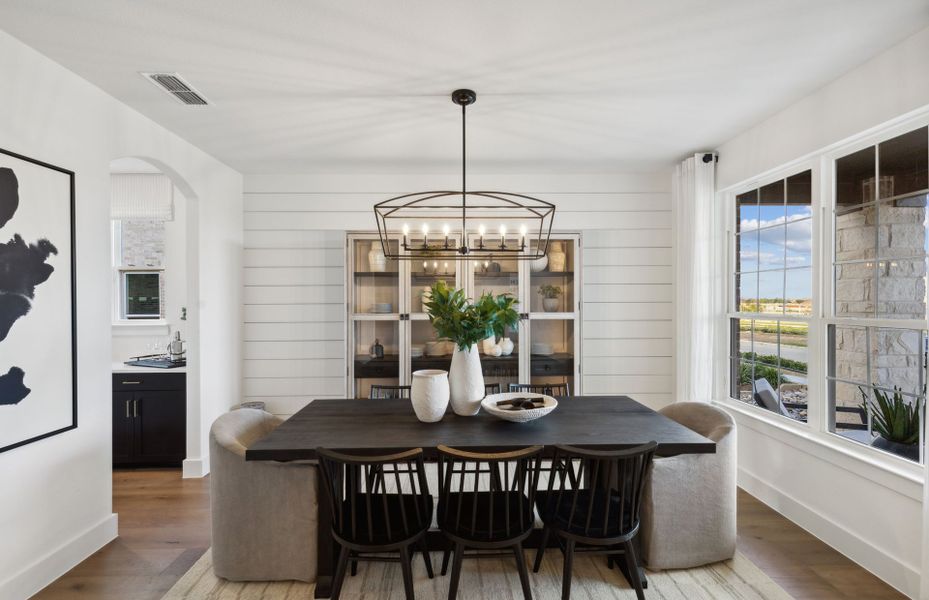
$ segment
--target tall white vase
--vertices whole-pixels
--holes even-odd
[[[475,343],[466,351],[461,351],[456,344],[449,373],[450,400],[453,411],[459,416],[472,416],[478,414],[485,391],[484,383],[478,350]]]
[[[450,393],[449,388],[448,373],[443,370],[420,370],[412,372],[411,401],[415,414],[420,421],[430,423],[440,421],[443,417],[448,406]]]

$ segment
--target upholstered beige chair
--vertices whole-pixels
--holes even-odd
[[[277,463],[268,461],[246,462],[244,456],[247,447],[276,428],[283,421],[266,412],[252,409],[240,409],[222,415],[213,423],[210,434],[212,533],[212,552],[215,575],[232,581],[263,581],[288,580],[315,581],[317,569],[317,490],[315,466],[307,464]]]
[[[657,570],[695,567],[732,558],[736,548],[736,432],[734,420],[724,411],[707,403],[681,402],[670,405],[658,412],[717,443],[716,454],[686,455],[655,459],[643,498],[640,535],[644,562],[649,569]]]

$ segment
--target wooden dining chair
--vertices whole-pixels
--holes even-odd
[[[354,456],[319,448],[317,452],[320,470],[331,512],[332,536],[341,548],[332,583],[332,600],[338,600],[349,561],[399,561],[407,600],[414,600],[411,560],[411,546],[416,543],[422,550],[428,576],[433,577],[432,567],[424,537],[432,522],[434,503],[426,479],[422,448],[384,456]],[[398,558],[371,555],[398,552]]]
[[[439,502],[437,516],[438,527],[454,546],[451,576],[448,599],[456,599],[465,550],[509,550],[510,552],[472,554],[467,557],[503,556],[512,553],[515,557],[525,600],[532,600],[522,543],[533,529],[535,517],[533,508],[539,476],[541,445],[510,452],[493,454],[468,452],[439,445]],[[445,552],[441,573],[445,574],[448,564],[449,552]]]
[[[369,394],[369,399],[395,399],[399,398],[410,399],[410,394],[411,386],[407,385],[387,385],[371,384]]]
[[[574,556],[575,552],[583,552],[609,555],[610,559],[620,554],[624,555],[630,581],[639,600],[645,599],[634,546],[632,541],[639,529],[639,515],[644,486],[657,445],[655,441],[621,451],[597,451],[568,446],[556,446],[553,461],[555,467],[547,485],[536,494],[536,506],[544,525],[542,541],[538,549],[533,567],[534,573],[539,571],[546,546],[552,533],[556,534],[564,555],[562,600],[569,600]]]
[[[485,397],[489,395],[501,393],[501,383],[485,383],[484,388],[485,386]]]
[[[523,384],[511,383],[509,386],[509,392],[521,392],[536,393],[554,396],[570,396],[570,388],[568,383],[542,384]]]

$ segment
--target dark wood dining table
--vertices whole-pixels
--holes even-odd
[[[354,399],[313,401],[271,433],[246,449],[246,460],[294,461],[316,459],[316,448],[325,448],[350,453],[390,453],[411,448],[422,448],[427,459],[436,459],[439,444],[478,452],[500,452],[536,445],[549,449],[557,445],[570,445],[601,450],[624,449],[651,441],[658,442],[657,453],[662,456],[715,452],[715,443],[626,396],[557,397],[559,404],[555,411],[540,419],[526,423],[506,422],[484,412],[472,417],[460,417],[449,412],[439,423],[422,423],[416,419],[409,399],[364,400]],[[329,598],[336,553],[330,530],[330,513],[324,494],[319,494],[317,598]],[[431,549],[445,549],[439,532],[431,532],[427,539]],[[535,535],[526,545],[530,547],[539,543]]]

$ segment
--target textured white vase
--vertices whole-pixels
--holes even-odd
[[[482,340],[481,344],[481,348],[484,354],[491,354],[493,348],[496,344],[496,337],[492,335]]]
[[[387,262],[380,242],[371,242],[371,248],[368,254],[369,268],[371,272],[385,272]]]
[[[545,312],[558,312],[560,308],[560,301],[557,297],[555,298],[543,298],[543,307]]]
[[[478,350],[476,344],[470,347],[467,351],[463,351],[456,345],[453,355],[449,374],[450,400],[453,411],[459,416],[472,416],[478,414],[485,391],[484,383]]]
[[[445,370],[419,370],[412,372],[411,401],[415,414],[420,421],[430,423],[437,422],[442,419],[448,406],[450,393],[448,374]]]

